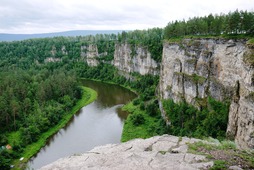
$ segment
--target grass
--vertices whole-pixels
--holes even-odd
[[[170,44],[177,44],[182,43],[183,37],[178,37],[174,38],[171,38],[167,40],[164,41]]]
[[[254,49],[250,49],[250,50],[245,52],[243,55],[243,61],[247,64],[251,66],[254,66]],[[252,45],[254,46],[253,43]]]
[[[66,114],[60,122],[55,126],[50,129],[46,132],[41,135],[38,141],[27,146],[24,150],[23,154],[22,154],[24,158],[22,161],[18,160],[14,160],[13,163],[15,166],[16,167],[12,169],[24,169],[25,167],[25,165],[31,157],[37,153],[46,143],[49,137],[50,137],[56,133],[67,124],[74,114],[82,108],[82,107],[87,105],[94,101],[97,97],[97,92],[92,89],[86,87],[82,87],[83,91],[83,93],[82,97],[68,114]],[[20,133],[19,131],[15,132],[14,132],[9,135],[8,139],[10,142],[10,144],[18,140]]]
[[[220,160],[215,160],[214,163],[213,167],[210,168],[210,170],[223,170],[226,169],[224,170],[228,169],[226,167],[226,161]]]
[[[254,38],[252,38],[250,39],[245,43],[249,46],[254,47]]]
[[[132,102],[130,102],[122,108],[122,110],[127,111],[132,115],[129,115],[125,121],[121,138],[121,142],[125,142],[136,138],[143,138],[143,139],[151,137],[157,135],[162,135],[156,130],[162,126],[159,120],[161,119],[160,115],[156,116],[150,116],[150,115],[146,113],[146,111],[140,109],[140,106],[138,105],[134,106]],[[136,125],[133,122],[132,118],[131,118],[134,113],[136,115],[141,114],[144,119],[144,121],[142,124]]]
[[[182,73],[185,77],[191,79],[193,82],[202,84],[205,83],[206,79],[205,77],[197,75],[198,74],[194,74],[190,75],[185,73]]]
[[[205,142],[198,142],[191,144],[189,144],[189,148],[188,152],[195,154],[201,154],[206,156],[208,160],[210,160],[214,161],[214,166],[211,168],[212,170],[227,169],[231,166],[238,166],[242,168],[243,169],[253,169],[254,167],[254,154],[253,150],[241,150],[237,149],[235,143],[231,141],[224,141],[220,142],[217,140],[208,139],[207,143]]]

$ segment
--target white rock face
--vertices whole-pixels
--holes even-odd
[[[254,71],[253,67],[244,61],[244,55],[251,52],[251,49],[245,45],[245,42],[228,40],[185,40],[181,45],[164,43],[161,69],[160,73],[159,94],[161,99],[172,99],[176,102],[180,102],[183,98],[189,103],[199,108],[198,102],[195,99],[210,96],[220,101],[227,99],[231,100],[227,132],[228,136],[234,137],[237,144],[243,148],[254,148],[254,103],[253,99],[254,85]]]
[[[55,162],[46,166],[42,167],[41,170],[74,170],[78,169],[105,170],[149,170],[158,169],[177,170],[186,169],[190,170],[203,169],[209,169],[213,164],[212,160],[209,163],[205,156],[187,153],[188,147],[185,143],[193,143],[201,140],[196,139],[184,138],[180,141],[178,137],[166,135],[162,136],[158,136],[147,139],[136,139],[125,143],[119,144],[109,144],[104,146],[100,146],[95,148],[88,152],[81,155],[70,156],[66,158],[62,158]]]
[[[52,62],[59,62],[63,60],[59,58],[49,57],[44,60],[45,63]]]
[[[65,46],[62,46],[61,51],[63,55],[68,55],[68,53]]]
[[[150,74],[154,75],[158,75],[159,71],[159,64],[151,58],[151,56],[150,52],[146,49],[142,47],[134,47],[134,49],[133,50],[129,44],[116,44],[115,47],[114,58],[113,65],[121,71],[127,73],[136,72],[142,74],[140,75]]]
[[[99,63],[100,62],[96,59],[99,57],[97,45],[91,44],[87,45],[89,46],[81,46],[81,57],[86,61],[89,66],[93,67],[98,65]]]
[[[56,57],[57,51],[56,47],[53,45],[51,51],[50,52],[51,56],[46,58],[45,60],[44,58],[44,62],[46,63],[51,62],[61,62],[62,60],[62,58],[58,58]],[[65,46],[62,46],[61,50],[61,54],[64,55],[68,55],[68,53]]]

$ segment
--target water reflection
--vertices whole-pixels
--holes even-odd
[[[83,153],[84,152],[90,150],[96,146],[105,144],[110,143],[119,143],[120,141],[122,130],[123,125],[123,121],[127,118],[128,114],[120,109],[122,105],[127,103],[137,96],[128,90],[121,87],[115,85],[92,81],[87,81],[83,81],[84,85],[90,87],[94,89],[98,92],[98,99],[94,102],[87,106],[82,108],[71,120],[67,125],[57,133],[48,141],[46,146],[30,161],[28,165],[32,168],[37,169],[58,159],[64,157],[75,154]]]
[[[124,111],[121,110],[121,107],[118,107],[117,110],[117,114],[119,118],[119,120],[120,118],[122,122],[123,121],[127,118],[128,114],[128,112]]]

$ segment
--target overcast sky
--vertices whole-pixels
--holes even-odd
[[[187,19],[190,17],[208,15],[211,13],[216,14],[225,13],[236,10],[243,10],[254,11],[254,0],[0,0],[0,33],[40,33],[57,32],[71,30],[125,30],[144,29],[156,27],[165,27],[169,21]]]

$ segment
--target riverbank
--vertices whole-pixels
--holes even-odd
[[[85,106],[93,102],[97,97],[97,92],[90,88],[84,87],[82,87],[83,90],[82,97],[76,104],[70,112],[64,116],[62,120],[55,126],[48,130],[47,132],[43,133],[37,142],[29,145],[25,148],[24,149],[22,156],[23,159],[21,161],[20,159],[16,160],[13,161],[14,168],[12,169],[25,169],[26,164],[31,157],[38,153],[41,148],[45,145],[48,139],[49,138],[56,133],[67,124],[74,114],[84,106]],[[15,136],[13,140],[15,140],[15,142],[20,135],[19,130],[18,132],[14,132],[11,136]]]
[[[123,84],[123,85],[117,83],[112,81],[105,81],[96,79],[84,78],[80,78],[80,80],[90,80],[98,82],[101,82],[114,85],[117,85],[124,88],[129,90],[134,93],[138,96],[139,95],[138,92],[130,87]]]
[[[142,138],[144,139],[152,137],[157,135],[161,135],[165,133],[165,129],[167,128],[164,121],[161,117],[160,114],[154,115],[152,115],[148,114],[146,110],[140,108],[140,105],[135,105],[131,102],[123,106],[122,110],[125,111],[129,112],[130,114],[127,118],[124,123],[124,125],[121,138],[121,142],[126,142],[133,139],[138,138]]]

